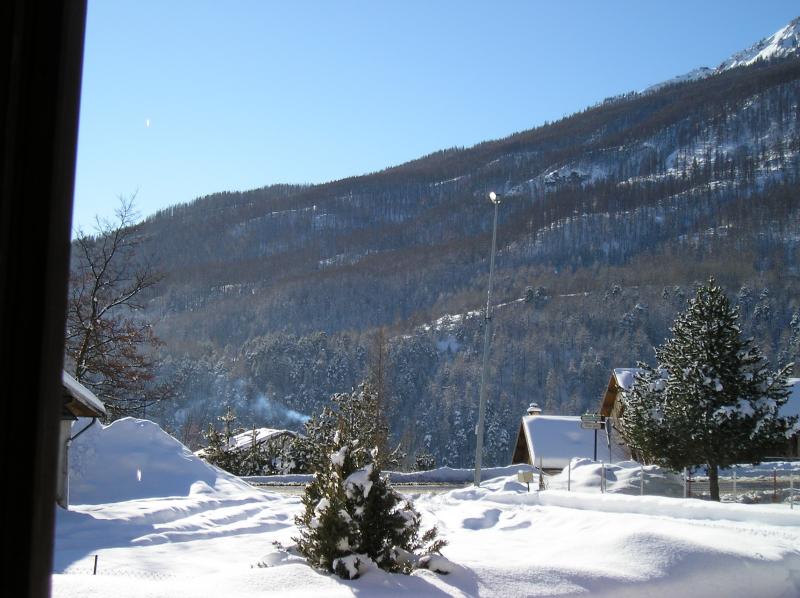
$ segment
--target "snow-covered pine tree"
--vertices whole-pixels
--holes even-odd
[[[427,471],[436,468],[436,459],[426,448],[422,448],[416,455],[415,458],[414,469],[417,471]]]
[[[340,444],[338,450],[329,454],[327,464],[316,472],[312,481],[306,488],[302,500],[304,507],[304,512],[295,519],[300,529],[300,537],[295,539],[299,550],[313,566],[331,571],[335,571],[344,577],[350,577],[345,569],[337,572],[337,559],[351,555],[358,544],[359,531],[347,510],[347,500],[344,483],[347,471],[353,471],[353,455],[349,443],[342,443],[338,432],[332,440],[334,444]]]
[[[203,458],[208,462],[221,468],[225,469],[224,465],[227,465],[227,439],[224,434],[216,429],[210,422],[207,431],[203,434],[208,444],[203,450]]]
[[[377,391],[371,383],[363,382],[353,393],[336,393],[331,399],[332,405],[324,408],[305,423],[305,438],[299,439],[292,448],[296,462],[304,462],[309,471],[314,472],[327,467],[327,460],[333,446],[333,436],[338,433],[350,440],[358,439],[360,447],[380,447],[378,457],[381,467],[398,465],[404,454],[399,446],[389,451],[386,441],[389,435],[389,430],[385,418],[381,416]],[[366,456],[361,456],[356,468],[364,467]]]
[[[254,423],[251,432],[249,445],[238,454],[236,475],[244,476],[267,475],[274,473],[272,466],[272,460],[267,451],[267,442],[258,444],[258,434]]]
[[[372,413],[376,396],[363,390],[363,386],[346,400],[339,394],[332,399],[340,406],[337,410],[325,408],[321,417],[314,418],[306,429],[308,441],[314,442],[313,434],[318,433],[319,448],[315,452],[316,471],[313,480],[307,487],[303,497],[304,513],[295,519],[301,531],[296,541],[299,550],[313,566],[328,570],[348,579],[357,578],[359,562],[369,559],[384,570],[409,572],[418,559],[416,552],[439,552],[446,542],[436,539],[437,531],[435,527],[419,537],[420,516],[411,503],[403,499],[391,486],[387,477],[381,475],[379,450],[376,446],[367,451],[361,432],[352,424],[362,422],[369,427],[363,418]],[[359,416],[355,413],[357,405],[365,411]]]
[[[699,286],[686,311],[678,315],[671,330],[673,337],[656,349],[657,369],[641,364],[633,389],[624,395],[625,407],[622,418],[623,431],[633,450],[641,459],[678,470],[688,467],[705,466],[708,471],[712,500],[719,500],[718,469],[740,462],[757,462],[784,445],[788,436],[797,426],[797,417],[780,417],[779,410],[788,397],[787,380],[791,365],[773,372],[752,339],[743,339],[737,324],[738,308],[733,308],[722,290],[711,277],[708,284]]]
[[[207,441],[207,445],[203,452],[203,459],[218,467],[236,475],[248,475],[241,471],[242,455],[235,451],[231,450],[231,438],[244,430],[240,428],[233,428],[236,420],[236,415],[232,408],[228,407],[225,414],[217,418],[223,423],[223,431],[218,431],[214,425],[209,422],[208,429],[204,434]]]
[[[420,538],[419,534],[421,517],[410,501],[403,498],[391,485],[387,477],[382,475],[377,460],[378,449],[374,449],[369,452],[370,460],[366,465],[349,476],[345,483],[349,510],[359,530],[359,542],[357,552],[368,556],[382,569],[409,573],[417,559],[415,552],[422,551],[426,553],[437,552],[446,544],[442,539],[436,540],[437,532],[435,527],[430,529]]]

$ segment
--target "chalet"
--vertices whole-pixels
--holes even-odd
[[[595,453],[595,439],[597,438],[598,455],[603,454],[602,434],[595,435],[594,430],[582,429],[580,416],[565,416],[543,415],[537,404],[533,403],[528,410],[528,414],[522,418],[518,432],[511,464],[525,463],[540,467],[544,470],[560,470],[567,466],[572,458],[593,458]]]
[[[630,390],[634,383],[638,368],[617,368],[613,370],[598,413],[606,419],[606,426],[607,440],[612,460],[616,461],[632,458],[626,442],[620,431],[619,421],[624,411],[624,400],[621,400],[623,393]],[[800,378],[789,378],[788,382],[790,389],[790,394],[787,402],[781,409],[781,415],[800,415]],[[800,458],[800,432],[797,432],[789,439],[785,451],[773,458]]]
[[[283,448],[298,436],[298,433],[288,430],[264,428],[255,428],[235,435],[230,439],[229,446],[229,450],[240,451],[246,450],[252,448],[255,433],[255,442],[257,446],[269,446],[275,449]]]
[[[62,371],[62,409],[59,433],[58,473],[56,489],[56,502],[61,507],[67,509],[69,505],[69,449],[71,442],[92,425],[98,417],[105,417],[107,413],[104,405],[94,394],[65,371]],[[91,422],[72,436],[72,424],[79,417],[92,418]]]
[[[620,419],[624,411],[624,401],[620,400],[623,393],[630,390],[634,383],[636,374],[641,370],[637,368],[615,368],[612,372],[605,392],[602,398],[598,413],[606,421],[605,436],[611,458],[614,462],[631,459],[631,452],[620,430]]]
[[[295,432],[290,430],[265,428],[255,428],[238,433],[232,436],[228,442],[227,451],[242,452],[250,450],[253,446],[255,439],[255,445],[262,448],[267,452],[274,455],[285,454],[289,444],[299,435]],[[201,449],[193,453],[197,456],[203,458],[205,454],[205,449]]]

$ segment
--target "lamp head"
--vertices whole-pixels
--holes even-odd
[[[499,203],[499,199],[494,191],[493,191],[489,193],[489,198],[494,204]]]

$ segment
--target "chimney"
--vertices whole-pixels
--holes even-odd
[[[527,414],[531,416],[534,416],[541,415],[542,411],[542,410],[536,402],[532,402],[529,406],[527,410]]]

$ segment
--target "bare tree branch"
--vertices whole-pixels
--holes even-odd
[[[79,230],[74,242],[66,330],[66,362],[76,379],[94,391],[106,404],[112,418],[131,414],[142,415],[145,409],[157,403],[167,395],[163,388],[153,388],[155,364],[152,357],[152,349],[160,344],[150,325],[137,314],[143,309],[144,292],[158,283],[160,279],[149,260],[139,254],[140,234],[134,203],[135,195],[128,198],[120,197],[113,221],[97,218],[94,234],[87,234]]]

